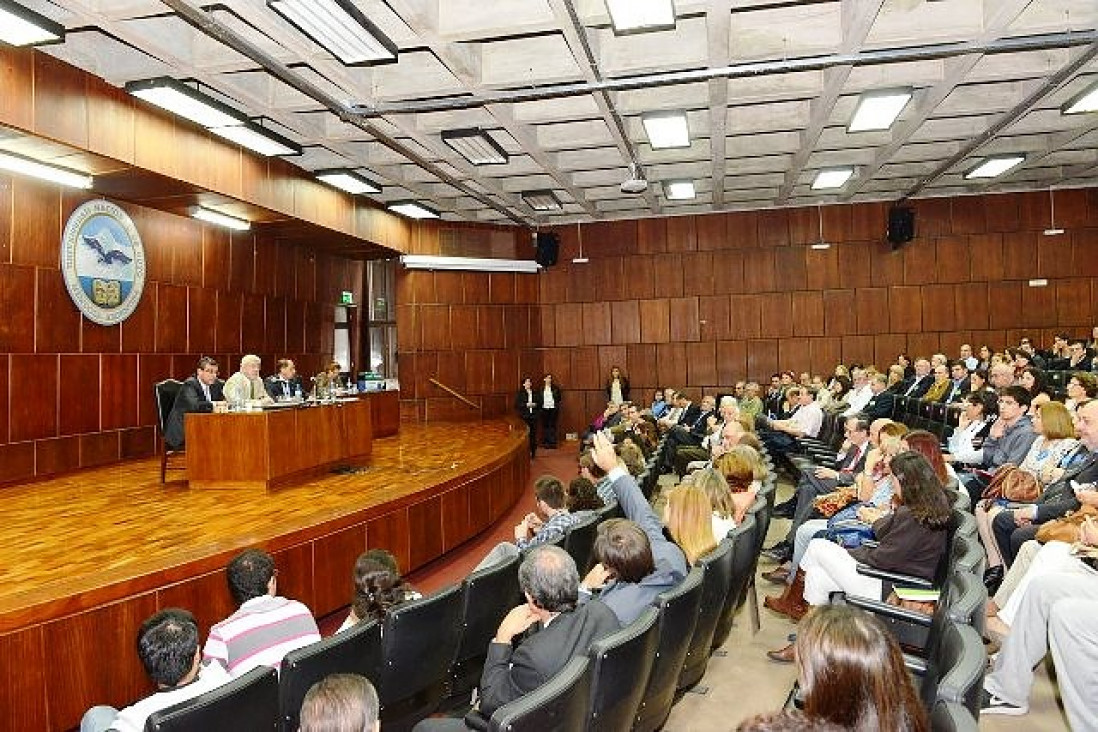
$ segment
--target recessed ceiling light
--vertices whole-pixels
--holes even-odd
[[[61,42],[64,38],[64,26],[9,0],[0,0],[0,41],[15,46],[23,46],[40,45]]]
[[[245,231],[251,229],[251,223],[246,220],[225,214],[200,206],[196,206],[191,211],[191,217],[237,231]]]
[[[912,91],[908,89],[894,89],[869,92],[862,95],[848,128],[848,132],[857,132],[888,129],[893,124],[912,97]]]
[[[689,131],[685,111],[649,113],[642,115],[642,123],[652,149],[682,148],[690,146]]]
[[[440,218],[439,212],[425,205],[412,201],[396,201],[386,205],[388,209],[406,217],[416,219],[435,219]]]
[[[689,180],[679,180],[675,181],[665,181],[663,184],[664,195],[669,200],[690,200],[695,198],[696,192],[694,182]]]
[[[851,178],[854,173],[854,167],[842,167],[822,170],[818,172],[811,186],[812,190],[833,189],[841,188]]]
[[[508,153],[486,132],[479,128],[462,129],[442,131],[442,141],[475,165],[506,164],[509,160]]]
[[[214,134],[232,141],[263,156],[284,156],[301,154],[301,147],[295,143],[251,121],[245,121],[245,123],[218,127],[211,127],[210,131]]]
[[[672,0],[606,0],[606,5],[614,32],[620,34],[672,29],[675,27],[675,14]]]
[[[542,190],[537,190],[523,191],[521,195],[526,204],[536,211],[542,212],[549,211],[558,211],[562,209],[561,203],[552,190],[546,189]]]
[[[243,115],[179,81],[169,77],[161,77],[152,79],[128,82],[124,89],[131,94],[184,118],[206,127],[220,127],[241,125],[244,121]]]
[[[964,174],[964,179],[985,178],[992,178],[1000,176],[1025,161],[1025,156],[1019,154],[988,157]]]
[[[267,0],[268,6],[346,65],[359,65],[371,63],[394,61],[397,55],[398,47],[374,25],[349,0]]]
[[[0,169],[48,181],[75,188],[88,189],[92,188],[93,176],[44,163],[7,152],[0,151]]]
[[[356,172],[346,169],[329,169],[316,171],[315,176],[320,180],[335,187],[355,195],[368,194],[376,194],[381,192],[381,186]]]
[[[1098,111],[1098,82],[1096,82],[1071,99],[1061,107],[1061,113],[1066,115]]]

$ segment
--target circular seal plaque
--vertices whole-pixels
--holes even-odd
[[[70,216],[64,230],[61,245],[61,269],[68,292],[81,313],[91,321],[106,326],[118,324],[130,316],[140,301],[146,276],[146,263],[141,239],[128,214],[118,206],[105,200],[94,200],[81,205]]]

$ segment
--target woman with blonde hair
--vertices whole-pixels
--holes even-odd
[[[713,531],[715,536],[723,537],[742,521],[747,511],[754,502],[758,490],[751,464],[741,451],[731,451],[717,458],[716,467],[702,469],[694,477],[694,483],[705,491],[711,502]]]
[[[676,543],[686,556],[687,561],[692,567],[699,558],[716,547],[718,543],[713,529],[711,500],[703,489],[694,484],[681,484],[670,492],[665,510],[664,521]]]

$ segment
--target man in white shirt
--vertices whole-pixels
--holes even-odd
[[[261,359],[255,355],[249,354],[242,357],[239,371],[231,376],[224,384],[223,391],[225,399],[231,404],[241,405],[249,401],[257,401],[267,403],[273,402],[260,375]]]
[[[102,732],[109,729],[119,732],[143,732],[146,720],[153,713],[196,697],[229,681],[230,677],[220,664],[200,665],[198,629],[193,615],[188,611],[177,608],[167,608],[152,615],[142,624],[138,634],[137,645],[138,654],[148,676],[157,686],[157,692],[120,711],[108,706],[97,706],[87,711],[81,721],[80,732]]]
[[[847,398],[848,408],[842,414],[843,418],[859,414],[874,396],[866,368],[856,368],[851,371],[852,379],[852,388]]]

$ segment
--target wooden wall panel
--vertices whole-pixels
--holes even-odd
[[[857,331],[854,291],[850,290],[836,290],[823,292],[823,301],[825,333],[834,336],[850,334]]]
[[[36,318],[35,323],[35,350],[39,353],[70,353],[79,351],[81,327],[81,315],[69,296],[58,270],[41,268],[36,270],[36,299],[38,312],[49,316]]]
[[[627,344],[640,342],[641,327],[640,314],[638,302],[633,300],[611,302],[611,342]]]
[[[46,699],[43,693],[45,668],[49,665],[43,654],[43,628],[39,626],[17,632],[0,635],[0,657],[12,661],[0,664],[0,728],[13,730],[20,729],[48,729]]]
[[[666,299],[656,299],[652,300],[642,300],[639,304],[640,319],[641,341],[647,343],[660,343],[667,342],[670,337],[670,313],[669,304]]]
[[[98,355],[61,355],[59,364],[60,368],[59,383],[59,435],[71,435],[99,431],[100,364]]]
[[[356,559],[366,548],[366,528],[363,523],[333,533],[313,541],[313,564],[312,571],[315,587],[314,604],[310,608],[316,617],[321,617],[349,604],[353,595],[354,585],[352,579]]]
[[[10,440],[14,442],[52,437],[57,435],[58,359],[56,355],[13,355],[10,360]]]
[[[699,305],[697,296],[671,299],[669,305],[670,325],[669,336],[672,341],[683,342],[697,341],[699,337]]]
[[[440,495],[430,499],[414,504],[408,508],[408,528],[411,534],[417,537],[417,541],[410,547],[410,555],[405,571],[412,571],[443,553],[442,502]]]
[[[35,308],[27,305],[35,302],[36,278],[35,268],[0,264],[0,311],[6,315],[0,319],[0,353],[30,353],[34,351],[35,331]]]

